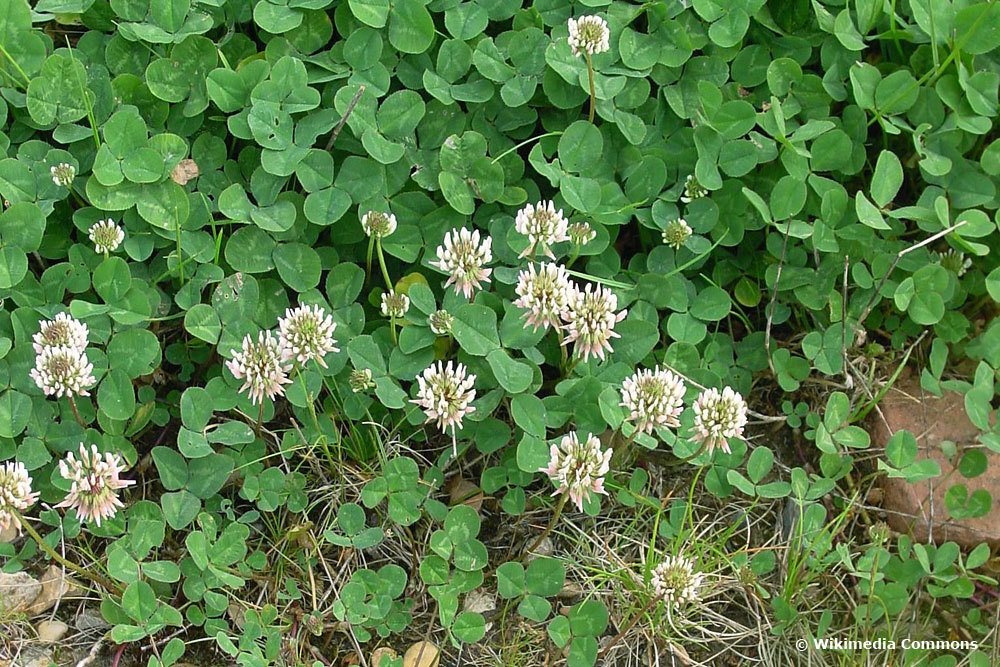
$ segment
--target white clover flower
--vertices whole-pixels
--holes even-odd
[[[527,237],[529,241],[528,247],[519,255],[523,257],[535,254],[536,246],[546,255],[554,260],[555,258],[550,246],[556,243],[568,240],[568,223],[561,209],[557,212],[552,201],[541,201],[534,205],[528,204],[518,212],[515,221],[515,228],[517,232]]]
[[[610,33],[609,27],[604,19],[595,15],[586,15],[577,19],[569,18],[568,23],[568,42],[574,56],[578,56],[582,53],[593,55],[608,51],[610,47],[609,41]]]
[[[584,246],[596,238],[597,233],[588,222],[578,222],[568,225],[568,236],[572,243],[579,246]]]
[[[66,163],[61,163],[50,167],[50,172],[54,185],[62,187],[69,187],[72,183],[76,174],[76,169],[73,165]]]
[[[563,341],[564,346],[575,341],[575,352],[585,361],[592,355],[604,360],[606,352],[612,352],[611,339],[621,337],[614,330],[615,325],[626,317],[627,309],[617,313],[617,297],[610,291],[599,285],[595,287],[588,283],[583,290],[575,289],[571,294],[567,308],[564,314],[566,336]]]
[[[348,383],[353,393],[363,393],[375,387],[372,371],[369,368],[352,370],[349,376]]]
[[[93,372],[93,366],[88,360],[85,351],[68,347],[49,347],[42,350],[36,357],[35,367],[30,371],[30,375],[40,389],[47,395],[55,395],[57,399],[64,396],[71,397],[76,395],[89,396],[88,388],[96,382]]]
[[[662,233],[663,242],[675,250],[680,249],[692,234],[692,228],[689,226],[684,218],[678,218],[667,223]]]
[[[680,198],[681,202],[686,204],[691,202],[696,199],[701,198],[707,195],[708,190],[699,183],[693,174],[686,176],[684,192]]]
[[[693,406],[695,414],[693,439],[697,442],[703,442],[709,454],[717,447],[730,454],[729,438],[743,438],[743,429],[747,422],[747,406],[742,396],[727,385],[722,392],[715,388],[706,389],[698,397]]]
[[[514,305],[525,310],[525,328],[530,325],[536,330],[540,327],[546,329],[550,326],[559,330],[561,323],[561,318],[569,305],[574,290],[565,267],[552,263],[542,263],[536,273],[535,264],[529,264],[528,268],[519,272],[515,289],[518,299],[514,301]]]
[[[368,237],[383,238],[392,234],[397,229],[397,221],[395,215],[389,212],[373,211],[369,211],[362,216],[361,223],[363,230]]]
[[[966,257],[963,252],[958,252],[951,248],[946,251],[937,253],[938,262],[941,266],[955,274],[958,277],[962,277],[972,265],[972,259]]]
[[[699,600],[704,577],[703,573],[696,571],[693,560],[682,555],[675,556],[667,555],[653,570],[651,578],[651,584],[655,596],[674,606],[695,602]]]
[[[431,261],[430,265],[450,275],[444,287],[454,284],[456,293],[463,293],[470,300],[475,291],[481,287],[480,282],[490,282],[491,269],[484,267],[493,260],[491,248],[492,240],[488,235],[482,242],[479,230],[470,231],[466,228],[450,230],[445,236],[442,244],[436,250],[437,261]]]
[[[88,344],[89,330],[88,326],[65,313],[59,313],[53,319],[40,322],[40,330],[33,335],[33,347],[36,353],[40,354],[45,348],[64,347],[83,352]]]
[[[118,454],[106,453],[102,456],[94,444],[89,450],[81,443],[77,459],[71,451],[59,465],[59,470],[62,477],[72,483],[70,491],[64,500],[55,506],[73,508],[81,522],[89,521],[94,523],[99,527],[103,521],[113,518],[116,514],[118,509],[124,506],[117,494],[118,490],[134,485],[135,481],[119,479],[126,466]]]
[[[475,411],[475,407],[469,404],[475,399],[476,392],[473,386],[477,376],[468,373],[464,363],[455,365],[450,361],[445,365],[440,360],[427,368],[418,378],[418,397],[410,401],[424,409],[427,423],[435,422],[441,431],[451,428],[453,433],[462,427],[462,421],[465,416]]]
[[[20,533],[21,525],[20,521],[13,512],[22,513],[33,505],[38,499],[39,494],[32,491],[31,484],[32,480],[23,463],[10,461],[0,465],[0,529],[7,530],[12,526]]]
[[[622,398],[621,406],[628,410],[627,420],[632,421],[639,432],[651,433],[654,428],[663,427],[677,428],[680,424],[679,417],[684,408],[685,385],[681,378],[670,371],[657,368],[651,370],[647,369],[638,371],[623,382],[621,394]]]
[[[383,292],[381,296],[381,311],[383,316],[398,319],[403,318],[409,309],[410,301],[407,295],[403,294],[397,294],[394,289],[387,292]]]
[[[437,336],[451,335],[455,317],[445,310],[439,309],[430,315],[428,319],[429,328]]]
[[[324,357],[327,353],[340,351],[333,336],[336,325],[331,316],[320,306],[301,305],[295,309],[286,309],[285,316],[278,319],[279,342],[284,351],[303,366],[314,358],[323,368],[327,367]]]
[[[292,381],[288,376],[291,366],[289,355],[287,351],[271,331],[261,331],[255,343],[252,335],[248,334],[244,337],[241,350],[231,350],[232,358],[225,363],[227,367],[236,379],[243,379],[244,383],[238,391],[247,392],[252,404],[262,404],[265,396],[273,400],[278,396],[284,395],[284,386]]]
[[[115,252],[124,239],[125,234],[123,229],[111,219],[97,221],[89,228],[89,238],[94,243],[96,252],[107,254]]]
[[[542,469],[550,478],[557,488],[553,495],[568,493],[569,497],[581,511],[592,493],[607,495],[604,485],[605,477],[609,473],[612,454],[611,448],[602,451],[600,440],[590,432],[582,443],[579,439],[577,432],[573,431],[561,438],[559,444],[550,446],[550,460],[548,466]]]

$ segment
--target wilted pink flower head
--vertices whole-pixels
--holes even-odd
[[[700,598],[700,591],[704,577],[703,573],[696,571],[693,560],[682,555],[674,556],[668,555],[654,568],[651,579],[651,584],[655,595],[670,604],[679,606],[685,603],[694,602]]]
[[[135,484],[133,480],[123,480],[119,477],[125,467],[122,460],[118,454],[105,453],[102,457],[96,446],[91,445],[90,451],[81,443],[78,458],[71,451],[59,465],[61,477],[72,482],[70,491],[64,500],[55,506],[75,509],[77,516],[81,522],[89,521],[94,523],[99,527],[102,521],[113,518],[123,504],[117,495],[117,491]]]
[[[555,258],[550,246],[556,243],[568,240],[568,223],[561,209],[556,211],[553,201],[541,201],[534,205],[528,204],[518,212],[515,221],[515,230],[529,239],[529,246],[521,253],[520,258],[535,254],[536,245],[544,254],[554,260]]]
[[[59,398],[66,396],[89,396],[87,389],[97,381],[92,374],[93,368],[84,351],[69,347],[49,347],[43,349],[36,357],[35,367],[30,371],[30,375],[40,389],[47,395]]]
[[[479,230],[470,231],[466,228],[450,230],[445,236],[442,244],[436,250],[437,259],[429,264],[450,275],[445,286],[454,284],[456,293],[462,293],[470,300],[474,292],[481,287],[481,282],[490,282],[491,269],[484,267],[492,261],[491,239],[488,235],[482,242]]]
[[[473,386],[477,376],[467,373],[467,368],[461,363],[455,365],[450,361],[445,365],[439,361],[430,366],[417,378],[418,384],[417,398],[411,401],[423,408],[427,416],[427,423],[436,422],[439,429],[444,431],[450,427],[453,432],[462,427],[462,421],[465,416],[475,411],[475,407],[469,404],[475,399],[476,392]]]
[[[604,19],[595,15],[586,15],[577,19],[569,18],[568,23],[568,42],[575,57],[585,53],[592,55],[608,51],[610,47],[609,41],[610,33],[609,27]]]
[[[536,331],[539,327],[546,328],[550,327],[560,328],[562,315],[568,306],[573,290],[567,271],[563,266],[552,263],[542,263],[536,273],[535,264],[529,264],[528,268],[519,272],[515,289],[518,299],[514,301],[514,305],[525,310],[525,327],[532,326]]]
[[[240,391],[246,391],[253,404],[262,404],[265,396],[271,399],[284,394],[284,385],[292,382],[288,376],[291,366],[289,355],[271,331],[259,332],[256,343],[250,333],[244,337],[241,350],[232,350],[233,358],[225,362],[233,376],[244,381]]]
[[[743,438],[743,429],[747,422],[747,406],[742,396],[727,385],[722,392],[715,388],[706,389],[698,397],[693,406],[695,414],[693,439],[697,442],[704,442],[709,454],[717,447],[730,454],[729,438]]]
[[[679,426],[679,417],[684,408],[683,400],[685,391],[685,386],[681,378],[670,371],[657,367],[653,370],[646,369],[638,371],[622,383],[622,405],[629,413],[626,419],[633,422],[638,432],[650,433],[656,427],[670,427],[675,428]]]
[[[279,343],[285,353],[295,359],[299,364],[304,365],[314,358],[323,368],[327,367],[324,356],[331,352],[339,352],[333,335],[336,325],[331,316],[320,306],[301,305],[294,309],[286,309],[285,316],[278,319]]]
[[[94,243],[96,252],[107,254],[114,252],[119,246],[124,239],[125,234],[123,229],[112,219],[107,219],[96,222],[89,228],[89,238]]]
[[[64,347],[83,352],[88,344],[89,330],[88,326],[65,313],[58,313],[53,320],[47,320],[40,322],[40,330],[33,337],[33,345],[35,352],[39,355],[45,348]]]
[[[561,438],[560,444],[550,446],[550,460],[547,468],[542,469],[550,478],[557,488],[553,495],[568,493],[570,498],[582,512],[584,502],[594,493],[607,495],[604,486],[605,477],[610,469],[612,450],[602,451],[600,440],[589,432],[584,442],[580,442],[576,431],[572,431]]]
[[[10,461],[0,465],[0,529],[8,529],[12,526],[20,532],[21,523],[13,512],[22,513],[38,500],[38,494],[31,491],[31,479],[23,463]]]
[[[599,285],[595,287],[588,283],[582,291],[578,289],[573,291],[563,317],[566,322],[565,329],[567,334],[563,341],[564,346],[575,341],[575,353],[585,361],[592,355],[604,360],[606,352],[612,352],[611,339],[621,337],[614,330],[615,325],[626,317],[627,309],[617,313],[617,297],[610,291]]]

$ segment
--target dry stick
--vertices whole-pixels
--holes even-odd
[[[60,564],[78,574],[94,582],[114,594],[121,595],[122,591],[118,586],[101,575],[91,572],[72,562],[62,556],[51,547],[17,510],[10,509],[15,519],[29,534],[48,556]]]
[[[325,147],[325,151],[330,151],[332,147],[348,118],[355,108],[366,89],[365,85],[360,85],[358,90],[355,94],[348,106],[343,116],[335,127]]]
[[[771,354],[770,347],[771,331],[773,318],[778,292],[778,287],[786,254],[787,247],[790,230],[790,222],[786,224],[786,231],[784,237],[781,254],[771,298],[768,309],[768,314],[766,323],[764,347],[767,354],[768,364],[773,375],[776,374]]]
[[[553,530],[558,520],[567,501],[568,493],[563,492],[560,497],[555,509],[552,517],[548,525],[541,535],[536,539],[529,549],[525,551],[523,559],[525,559],[541,545],[544,540]]]
[[[939,232],[916,244],[900,251],[879,283],[872,296],[858,320],[859,326],[863,323],[874,307],[880,293],[882,289],[901,259],[907,254],[936,241],[966,224],[968,220],[963,220],[948,228]]]

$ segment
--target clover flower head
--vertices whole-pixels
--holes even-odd
[[[674,556],[668,555],[653,570],[651,578],[651,584],[655,596],[674,606],[680,606],[686,603],[692,603],[699,600],[704,577],[703,573],[696,571],[693,559],[680,555]]]
[[[692,234],[692,228],[689,226],[684,218],[678,218],[668,222],[662,233],[663,242],[675,250],[680,249]]]
[[[476,392],[473,386],[477,376],[468,373],[464,364],[454,364],[450,360],[446,365],[439,361],[427,368],[417,377],[418,385],[417,398],[410,401],[424,409],[427,423],[435,422],[440,430],[444,431],[449,428],[454,432],[462,427],[462,421],[465,416],[475,411],[475,407],[469,404],[475,399]]]
[[[383,292],[381,296],[381,311],[383,316],[398,319],[404,317],[409,309],[410,301],[407,295],[396,293],[394,289],[387,292]]]
[[[279,339],[270,331],[263,331],[258,334],[256,341],[252,335],[248,334],[244,337],[241,349],[231,351],[232,358],[225,363],[234,377],[245,381],[239,391],[246,392],[252,404],[262,404],[265,396],[273,401],[276,396],[284,395],[284,386],[292,381],[287,375],[291,369],[290,355]]]
[[[536,246],[546,255],[554,260],[555,258],[550,246],[556,243],[568,240],[568,223],[561,209],[557,211],[552,201],[541,201],[534,205],[528,204],[518,212],[515,221],[515,228],[517,232],[528,237],[529,246],[521,253],[520,258],[535,254]]]
[[[658,427],[667,427],[676,428],[680,425],[679,417],[684,408],[683,398],[686,389],[682,379],[670,371],[657,367],[653,370],[647,369],[638,371],[623,382],[621,394],[622,398],[621,406],[628,410],[627,420],[634,422],[637,431],[649,433]]]
[[[0,465],[0,529],[7,530],[12,526],[20,532],[21,524],[13,512],[22,513],[37,502],[39,494],[32,491],[31,484],[32,480],[23,463],[10,461]]]
[[[742,396],[727,385],[721,392],[715,388],[710,388],[703,391],[695,401],[693,407],[695,414],[693,439],[697,442],[702,442],[710,453],[717,447],[730,454],[729,438],[743,438],[743,429],[747,422],[747,406]]]
[[[604,360],[606,352],[612,352],[611,339],[621,337],[614,330],[615,325],[626,317],[627,310],[617,311],[617,297],[610,291],[599,285],[595,287],[588,283],[584,290],[574,289],[570,297],[568,306],[563,315],[566,334],[562,344],[575,343],[575,352],[585,361],[592,355]]]
[[[89,333],[88,326],[65,313],[59,313],[51,320],[45,320],[41,322],[39,331],[33,335],[33,345],[35,352],[39,355],[45,348],[66,347],[82,352],[87,348]]]
[[[69,187],[72,183],[76,174],[76,169],[73,165],[66,163],[61,163],[50,167],[50,172],[54,185],[62,187]]]
[[[429,327],[434,334],[438,336],[442,336],[451,334],[454,321],[454,316],[445,310],[439,309],[430,315],[428,319]]]
[[[945,252],[941,252],[937,253],[938,262],[941,266],[955,274],[958,277],[962,277],[972,265],[972,259],[968,258],[962,253],[950,248]]]
[[[83,350],[63,346],[44,348],[36,357],[35,367],[30,371],[30,375],[40,389],[48,396],[55,395],[56,398],[89,395],[87,389],[97,381],[92,373],[93,367]]]
[[[520,271],[515,289],[518,298],[514,301],[514,305],[525,310],[525,328],[531,325],[535,331],[540,327],[546,329],[550,326],[557,329],[561,328],[561,319],[574,292],[566,267],[552,263],[542,263],[536,271],[535,265],[531,264],[525,269]]]
[[[568,493],[569,497],[581,511],[592,493],[607,495],[604,485],[605,478],[609,471],[612,454],[612,449],[602,450],[600,441],[595,435],[588,433],[586,438],[581,442],[576,431],[572,431],[561,438],[559,443],[550,446],[550,458],[548,466],[541,470],[548,475],[557,488],[553,495]]]
[[[491,269],[484,267],[492,261],[491,237],[481,238],[479,230],[471,231],[464,227],[460,229],[452,229],[445,236],[442,244],[436,250],[437,259],[429,264],[450,275],[444,287],[454,284],[456,293],[462,293],[470,300],[476,290],[481,288],[481,282],[490,282]]]
[[[331,316],[320,306],[301,305],[294,309],[286,309],[285,316],[278,319],[279,343],[283,350],[300,364],[304,365],[314,358],[323,368],[327,367],[324,358],[327,353],[340,351],[333,336],[336,325]]]
[[[389,212],[373,211],[368,211],[362,216],[361,223],[364,232],[368,237],[383,238],[389,236],[397,229],[397,221],[395,215]]]
[[[601,17],[594,15],[586,15],[576,19],[570,18],[567,23],[569,32],[568,41],[574,56],[578,56],[582,53],[593,55],[608,51],[610,47],[609,41],[610,31],[607,22]]]
[[[369,368],[352,370],[349,376],[348,383],[353,393],[363,393],[368,391],[375,387],[372,371]]]
[[[125,234],[123,229],[111,219],[106,219],[94,223],[89,229],[89,238],[94,243],[96,252],[108,254],[113,252],[117,249],[124,239]]]
[[[571,223],[568,227],[568,235],[571,242],[579,246],[584,246],[596,238],[597,233],[588,222],[583,222]]]
[[[701,198],[707,195],[708,191],[705,187],[701,185],[693,174],[689,174],[686,178],[684,191],[680,199],[681,202],[686,204],[691,202],[696,199]]]
[[[119,490],[135,484],[134,480],[124,480],[119,477],[126,467],[118,454],[106,453],[102,455],[93,444],[89,450],[81,443],[78,458],[71,451],[59,465],[59,470],[62,477],[71,482],[71,489],[65,499],[55,506],[75,509],[77,516],[81,522],[89,521],[94,523],[99,527],[103,521],[113,518],[119,509],[124,506],[117,494]]]

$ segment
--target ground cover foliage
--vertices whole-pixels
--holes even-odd
[[[867,493],[882,475],[921,481],[941,473],[937,464],[917,459],[916,434],[903,431],[876,449],[863,425],[884,391],[908,368],[926,392],[959,391],[980,439],[955,453],[962,476],[948,480],[947,510],[953,518],[983,516],[994,499],[966,488],[1000,444],[990,419],[1000,361],[997,207],[1000,2],[969,0],[663,0],[643,4],[613,0],[57,0],[0,0],[0,196],[0,426],[2,569],[37,571],[48,558],[73,571],[109,626],[87,637],[123,663],[372,664],[373,650],[433,639],[449,664],[797,664],[856,664],[857,654],[803,650],[796,643],[814,637],[976,639],[979,650],[873,648],[867,658],[936,666],[996,664],[996,568],[987,547],[922,544],[887,530]],[[34,641],[26,618],[5,616],[7,657]]]

